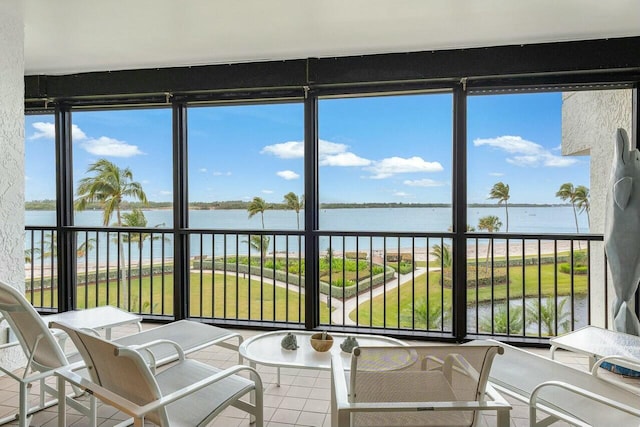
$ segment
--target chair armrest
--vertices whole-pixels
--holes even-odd
[[[114,393],[69,369],[65,368],[66,369],[60,369],[55,372],[55,375],[62,378],[67,382],[94,396],[101,401],[119,410],[132,417],[137,417],[139,418],[145,414],[140,411],[140,406]]]
[[[349,393],[345,376],[345,371],[341,355],[335,355],[333,354],[331,358],[331,375],[333,386],[333,391],[336,402],[338,406],[347,406],[350,404],[349,399]]]
[[[543,411],[580,426],[590,426],[571,414],[564,413],[554,410],[550,410],[550,408],[543,404],[539,405],[538,400],[539,400],[538,394],[545,388],[561,388],[571,393],[576,394],[588,399],[622,411],[640,419],[640,410],[614,400],[607,397],[561,381],[549,381],[537,385],[533,390],[530,397],[529,402],[530,420],[537,420],[536,409],[540,406]],[[562,410],[561,405],[555,405],[557,406]]]
[[[101,401],[117,409],[134,418],[142,418],[148,413],[167,405],[205,387],[241,371],[249,371],[252,379],[255,383],[256,391],[261,393],[263,385],[260,377],[257,371],[253,368],[241,365],[237,365],[219,372],[204,379],[167,395],[144,406],[140,406],[81,376],[67,368],[56,371],[55,374],[71,384],[76,386],[88,392]]]
[[[151,372],[155,374],[156,369],[157,365],[155,356],[152,351],[152,347],[163,345],[168,345],[174,347],[178,356],[178,361],[182,361],[185,359],[185,355],[184,351],[180,345],[174,341],[169,340],[165,339],[158,339],[143,344],[127,346],[126,348],[138,351],[144,350],[145,353],[149,355],[150,361],[149,365],[150,365]]]
[[[158,409],[187,396],[197,391],[223,379],[236,374],[242,371],[248,371],[255,384],[256,392],[261,393],[263,388],[261,378],[257,370],[251,367],[242,365],[235,365],[183,388],[173,392],[155,401],[149,403],[139,408],[143,415]]]

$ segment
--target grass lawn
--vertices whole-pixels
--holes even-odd
[[[191,274],[190,305],[190,316],[210,318],[214,317],[231,319],[304,322],[304,296],[295,291],[275,286],[275,299],[273,285],[256,281],[228,275],[218,274],[202,273],[202,287],[199,274]],[[131,300],[131,311],[146,314],[162,314],[171,315],[173,311],[173,276],[167,273],[162,284],[162,275],[142,278],[142,298],[139,298],[140,281],[133,277],[130,284]],[[117,285],[115,281],[110,281],[108,285],[104,282],[99,283],[96,296],[96,286],[92,284],[87,285],[79,284],[77,291],[77,302],[78,308],[94,307],[108,304],[116,305]],[[33,295],[36,305],[49,306],[52,298],[57,299],[57,290],[43,292],[35,291]],[[330,313],[326,304],[321,303],[320,312],[321,322],[329,323]]]
[[[362,304],[358,307],[357,320],[355,310],[348,314],[350,318],[362,325],[383,326],[393,328],[398,327],[398,313],[410,312],[416,300],[429,298],[429,306],[441,306],[443,301],[446,308],[451,306],[451,289],[442,289],[440,285],[440,272],[429,272],[429,288],[427,293],[426,278],[426,273],[416,277],[414,283],[408,282],[399,287]],[[509,298],[515,298],[522,297],[523,285],[527,296],[548,295],[555,295],[554,264],[546,264],[541,266],[541,289],[538,288],[538,266],[525,266],[523,283],[523,270],[521,266],[511,267],[509,273]],[[571,275],[558,273],[557,278],[558,296],[569,295],[571,291]],[[587,294],[587,275],[574,275],[574,294]],[[506,300],[507,290],[507,285],[495,285],[493,289],[493,300]],[[492,301],[491,287],[483,287],[478,289],[478,302]],[[476,304],[476,288],[467,289],[467,300],[469,305]],[[401,327],[409,327],[405,322],[401,321]]]

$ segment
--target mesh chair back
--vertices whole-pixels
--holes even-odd
[[[360,347],[355,350],[351,361],[350,396],[352,403],[364,402],[466,402],[483,400],[489,371],[494,355],[501,349],[497,346],[456,346],[372,347]],[[354,425],[371,425],[384,426],[403,425],[472,426],[478,420],[475,411],[416,411],[404,412],[354,413]]]
[[[149,367],[140,353],[115,343],[77,329],[63,323],[53,323],[55,327],[64,330],[73,341],[81,355],[94,382],[114,393],[138,405],[145,405],[163,396]],[[161,426],[168,426],[167,411],[163,408],[146,416],[149,421]]]
[[[68,365],[68,361],[52,333],[38,313],[22,294],[9,285],[0,282],[0,312],[6,320],[16,336],[25,354],[29,357],[33,356],[31,368],[42,372]]]

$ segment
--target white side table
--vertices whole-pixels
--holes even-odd
[[[406,346],[407,344],[399,340],[384,336],[359,334],[329,333],[334,339],[334,344],[328,352],[317,352],[310,346],[310,336],[318,331],[284,330],[286,331],[275,331],[257,335],[244,341],[239,348],[240,355],[249,361],[251,366],[255,368],[256,364],[277,367],[277,385],[280,386],[280,368],[284,367],[327,370],[331,370],[331,358],[333,353],[342,357],[344,366],[350,366],[351,353],[346,353],[341,350],[340,345],[348,335],[356,338],[360,346]],[[281,341],[289,333],[293,333],[296,337],[299,348],[295,350],[286,350],[281,347]]]

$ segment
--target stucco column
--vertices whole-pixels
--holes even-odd
[[[0,160],[0,242],[0,280],[24,290],[24,186],[25,180],[24,153],[24,35],[23,2],[19,0],[0,0]],[[14,366],[21,361],[21,352],[17,349],[0,353],[0,363],[5,366]],[[6,341],[6,327],[0,329],[0,342]]]
[[[591,198],[590,233],[604,233],[605,203],[608,182],[612,166],[616,130],[621,127],[631,134],[632,110],[632,90],[602,90],[600,91],[571,92],[563,93],[562,120],[562,155],[590,155],[590,192]],[[604,327],[605,323],[605,312],[611,328],[610,307],[614,294],[609,276],[608,306],[605,306],[605,284],[604,249],[601,241],[591,245],[590,265],[591,291],[591,324]]]

